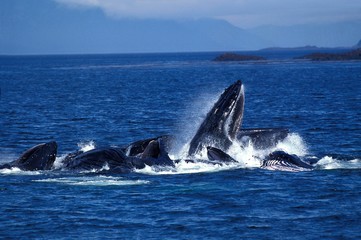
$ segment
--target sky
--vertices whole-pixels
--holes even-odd
[[[308,45],[314,45],[322,47],[347,47],[354,46],[361,38],[361,0],[198,0],[0,0],[0,54],[51,54],[104,53],[180,52],[199,51],[220,51],[255,50],[268,47],[296,47]]]
[[[99,8],[108,16],[115,18],[165,19],[188,19],[211,18],[226,20],[236,26],[244,28],[249,28],[264,25],[287,25],[317,23],[330,23],[342,21],[350,21],[361,20],[361,0],[258,0],[55,0],[57,3],[66,5],[72,8]]]

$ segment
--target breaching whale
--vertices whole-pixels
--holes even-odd
[[[12,162],[1,165],[0,169],[7,168],[13,168],[15,167],[25,171],[46,170],[50,170],[53,166],[53,164],[56,158],[57,152],[57,143],[53,141],[52,142],[44,143],[35,146],[31,148],[26,151],[16,160]]]

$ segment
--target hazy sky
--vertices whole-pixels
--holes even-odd
[[[216,18],[226,20],[239,27],[246,28],[264,25],[289,25],[309,23],[332,23],[342,21],[348,21],[361,20],[361,0],[54,0],[57,2],[72,8],[100,8],[109,16],[117,18],[163,19],[185,19]]]
[[[361,0],[0,0],[0,54],[106,53],[153,52],[216,51],[254,50],[269,47],[296,47],[310,45],[325,47],[354,46],[361,38]]]

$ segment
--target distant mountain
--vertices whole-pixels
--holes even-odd
[[[353,47],[357,48],[361,48],[361,40],[359,40],[359,42]]]
[[[71,9],[57,5],[55,1],[41,0],[16,1],[3,0],[9,2],[9,8],[0,10],[0,54],[48,54],[71,53],[121,53],[144,52],[166,52],[239,50],[256,49],[267,46],[267,42],[249,32],[234,26],[223,20],[206,19],[185,21],[157,20],[113,19],[106,16],[98,9]]]
[[[260,49],[259,51],[310,51],[322,49],[320,47],[314,46],[303,46],[301,47],[272,47]]]

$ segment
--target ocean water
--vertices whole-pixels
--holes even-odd
[[[226,87],[240,78],[244,83],[246,100],[243,128],[268,127],[288,127],[292,133],[274,148],[258,151],[250,145],[241,150],[239,143],[234,143],[229,152],[239,163],[225,167],[181,162],[173,169],[155,170],[149,167],[130,174],[112,174],[92,172],[40,171],[30,172],[13,169],[0,169],[0,238],[9,239],[115,239],[238,239],[243,238],[266,239],[361,239],[360,223],[361,216],[361,62],[316,62],[287,60],[293,53],[269,53],[271,59],[263,62],[219,63],[211,61],[218,53],[139,54],[31,56],[0,56],[0,163],[12,161],[28,148],[43,142],[55,140],[59,146],[56,164],[59,168],[65,155],[79,149],[90,149],[103,146],[119,146],[141,139],[172,133],[180,140],[170,154],[173,159],[183,159],[186,146],[209,109]],[[255,156],[263,156],[276,149],[280,149],[301,156],[308,156],[318,160],[315,170],[300,172],[269,171],[259,168],[260,162]]]

